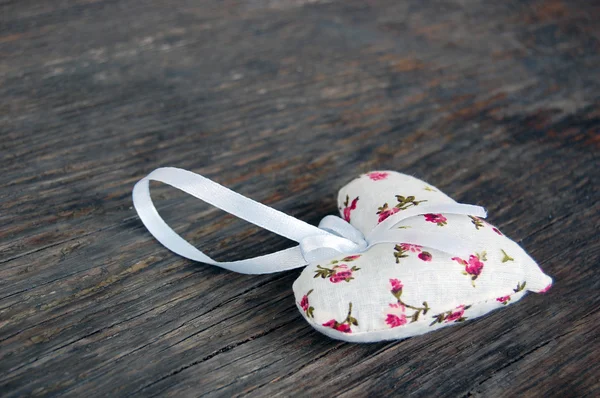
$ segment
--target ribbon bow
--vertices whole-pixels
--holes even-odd
[[[467,257],[473,242],[445,233],[435,233],[393,228],[401,221],[410,217],[431,213],[439,213],[469,215],[485,218],[487,214],[482,207],[457,203],[417,206],[392,215],[379,224],[366,236],[349,223],[339,217],[330,215],[323,218],[317,227],[304,222],[239,194],[200,175],[178,168],[166,167],[155,170],[136,184],[133,190],[133,204],[141,220],[154,237],[171,251],[189,259],[221,267],[236,272],[248,274],[262,274],[282,271],[305,266],[311,263],[332,258],[340,254],[353,254],[363,252],[380,243],[406,243],[429,247],[462,257]],[[190,244],[168,226],[158,213],[150,197],[149,184],[150,180],[158,181],[172,186],[242,219],[299,243],[297,246],[266,255],[232,262],[217,262]]]

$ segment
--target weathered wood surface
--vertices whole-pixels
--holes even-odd
[[[61,1],[0,1],[0,395],[10,397],[34,395],[119,396],[347,395],[482,396],[591,396],[600,394],[599,202],[600,90],[600,4],[592,1],[368,1],[151,1],[83,0]],[[411,173],[443,189],[457,200],[487,206],[491,221],[524,246],[557,281],[548,295],[530,295],[516,304],[478,320],[405,341],[364,345],[345,344],[322,336],[305,323],[294,306],[291,285],[299,271],[259,276],[239,275],[182,259],[166,250],[151,237],[132,210],[130,195],[134,182],[162,164],[196,170],[236,191],[312,223],[335,211],[336,189],[360,173],[381,167]],[[157,187],[158,207],[175,228],[218,259],[236,259],[289,247],[289,242],[251,227],[171,189]]]

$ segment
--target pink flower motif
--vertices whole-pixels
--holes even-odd
[[[392,314],[387,314],[387,317],[385,322],[392,328],[402,326],[406,324],[407,323],[407,319],[405,315],[403,314],[399,316]]]
[[[351,325],[358,326],[358,322],[355,318],[351,316],[352,308],[352,303],[349,303],[349,308],[347,317],[344,321],[340,322],[334,319],[332,319],[321,325],[331,328],[344,333],[351,333]]]
[[[391,279],[389,280],[392,288],[392,292],[397,292],[403,289],[403,285],[401,281],[397,279]]]
[[[428,252],[424,251],[418,255],[419,258],[424,261],[429,262],[432,260],[432,255]]]
[[[474,282],[481,273],[484,267],[484,261],[486,261],[486,252],[484,251],[480,253],[475,253],[475,255],[470,255],[468,261],[458,257],[452,257],[452,260],[457,262],[461,265],[465,267],[465,269],[463,272],[464,275],[471,275],[471,282],[474,288],[475,284]]]
[[[370,179],[374,181],[377,181],[386,179],[389,174],[385,172],[372,172],[367,174]]]
[[[352,278],[352,271],[347,270],[349,271],[343,271],[335,273],[331,278],[330,276],[330,281],[333,283],[337,283],[348,280],[348,279]]]
[[[396,308],[394,309],[400,308],[402,313],[406,311],[406,306],[401,302],[397,302],[399,303],[393,303],[389,304],[390,309],[391,308]]]
[[[300,303],[301,308],[306,312],[307,311],[309,307],[309,303],[308,296],[306,295],[304,295]]]
[[[356,209],[358,200],[359,200],[359,197],[354,198],[349,206],[346,203],[346,207],[343,210],[344,220],[350,223],[351,211]]]
[[[497,301],[503,304],[507,304],[510,299],[511,299],[509,295],[501,297],[497,298],[496,297],[496,302]]]
[[[430,213],[424,215],[426,221],[429,222],[435,223],[439,226],[442,226],[447,224],[447,218],[445,217],[441,214],[434,214]]]
[[[484,263],[477,257],[473,255],[470,255],[468,263],[469,264],[465,266],[465,271],[469,274],[475,276],[479,276],[484,266]]]
[[[390,216],[401,210],[393,206],[391,209],[383,211],[379,214],[379,217],[378,222],[380,223],[386,219]]]
[[[456,310],[446,317],[445,322],[445,323],[449,323],[450,322],[455,321],[463,317],[464,313],[464,309],[465,307],[466,306],[462,305],[458,307],[457,306]]]
[[[464,260],[458,257],[452,257],[451,260],[455,261],[462,265],[467,265],[468,263]]]
[[[411,244],[405,243],[401,243],[400,245],[403,250],[417,253],[421,252],[422,246],[418,245]]]
[[[335,324],[337,323],[335,319],[331,319],[333,320],[330,320],[323,324],[321,325],[327,327],[334,328]]]
[[[549,290],[552,286],[552,284],[547,285],[544,289],[543,289],[538,292],[540,293],[545,293],[549,291]]]
[[[361,255],[350,255],[352,256],[348,256],[342,259],[341,261],[352,261],[357,259],[361,257]]]
[[[348,269],[348,265],[342,264],[337,266],[333,267],[334,273],[330,278],[329,280],[333,283],[338,283],[343,281],[347,281],[351,280],[353,273],[351,269]]]
[[[323,326],[332,328],[341,332],[345,333],[349,333],[351,332],[351,328],[349,324],[343,323],[339,323],[334,319],[331,320],[323,324]]]

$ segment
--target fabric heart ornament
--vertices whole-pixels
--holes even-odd
[[[552,280],[520,246],[485,221],[485,210],[477,206],[459,204],[436,188],[414,177],[391,171],[378,171],[365,174],[343,187],[338,193],[338,205],[341,217],[327,216],[321,222],[318,228],[240,195],[202,176],[177,168],[162,168],[156,170],[136,184],[133,193],[134,206],[149,231],[168,248],[184,257],[243,273],[266,273],[305,267],[293,285],[297,307],[312,327],[333,338],[353,342],[370,342],[410,337],[475,318],[518,301],[528,291],[543,293],[551,287]],[[233,262],[216,262],[177,235],[160,217],[150,199],[149,180],[162,181],[239,217],[298,242],[299,246],[264,256]]]

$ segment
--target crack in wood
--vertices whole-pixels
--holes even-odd
[[[269,329],[263,332],[253,335],[248,338],[228,345],[216,351],[215,351],[199,360],[191,363],[185,366],[179,368],[162,377],[157,380],[150,383],[134,391],[133,393],[129,394],[130,396],[143,391],[167,379],[180,373],[185,370],[211,359],[218,355],[228,352],[239,346],[254,340],[262,337],[274,331],[282,328],[292,322],[288,322]]]

